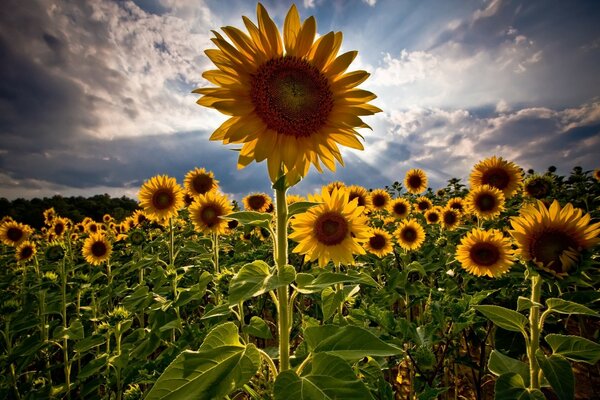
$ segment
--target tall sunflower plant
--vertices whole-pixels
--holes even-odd
[[[242,266],[230,282],[227,298],[220,309],[237,309],[240,325],[244,325],[244,302],[258,296],[269,296],[277,311],[277,352],[269,354],[248,341],[231,322],[219,324],[208,334],[198,351],[182,352],[164,372],[148,394],[147,399],[190,397],[207,398],[223,397],[246,384],[264,365],[273,381],[275,398],[314,398],[319,393],[346,399],[350,392],[355,398],[371,398],[370,392],[352,371],[352,364],[364,356],[387,356],[401,354],[401,348],[384,341],[367,329],[344,322],[345,284],[376,284],[371,278],[349,270],[356,254],[365,254],[363,244],[371,236],[362,209],[344,188],[325,190],[308,201],[297,202],[287,207],[286,192],[308,173],[311,165],[321,172],[325,168],[335,171],[337,163],[344,165],[339,146],[363,150],[357,129],[370,127],[360,118],[382,111],[377,107],[368,103],[377,96],[357,87],[370,76],[366,71],[346,71],[358,53],[352,50],[338,55],[343,36],[341,32],[330,32],[316,38],[317,28],[314,16],[301,21],[296,5],[292,5],[285,17],[282,34],[261,3],[257,7],[257,24],[243,16],[246,32],[231,26],[222,28],[224,35],[215,31],[212,41],[217,48],[204,51],[217,68],[203,73],[203,77],[214,86],[197,88],[194,92],[201,95],[197,104],[215,109],[229,117],[209,138],[227,144],[241,144],[237,168],[242,168],[253,162],[265,162],[275,194],[274,214],[258,211],[231,212],[226,218],[267,231],[272,240],[274,266],[260,259]],[[335,324],[297,324],[303,319],[294,317],[297,297],[332,290],[340,300]],[[300,274],[289,262],[288,238],[298,242],[292,251],[315,263],[323,270]],[[295,339],[304,338],[303,351],[291,352],[292,331]],[[287,237],[290,223],[293,233]]]

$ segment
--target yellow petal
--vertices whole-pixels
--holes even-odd
[[[316,32],[316,19],[312,16],[305,20],[300,31],[298,35],[296,44],[295,49],[295,55],[298,57],[303,57],[307,55],[310,50],[313,43]]]
[[[325,74],[329,76],[334,76],[343,73],[348,67],[356,57],[358,53],[357,51],[349,51],[339,56],[324,69]]]
[[[264,47],[269,49],[268,53],[274,56],[283,56],[283,49],[279,32],[275,24],[262,4],[258,3],[257,8],[257,14],[260,32],[263,34],[263,48]],[[264,42],[265,40],[267,41],[268,45]]]
[[[284,23],[284,39],[286,54],[293,56],[295,55],[294,51],[297,38],[301,28],[301,24],[299,15],[295,4],[292,4],[286,16]]]

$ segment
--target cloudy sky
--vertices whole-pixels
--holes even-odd
[[[432,188],[442,187],[452,177],[466,178],[473,164],[483,158],[498,154],[526,168],[541,171],[554,164],[565,175],[577,164],[586,169],[600,168],[600,1],[526,0],[402,1],[394,0],[305,0],[296,2],[302,18],[315,15],[320,35],[332,30],[344,32],[342,51],[359,50],[359,56],[351,68],[368,70],[372,75],[361,87],[379,95],[373,103],[385,111],[365,120],[374,130],[361,132],[366,137],[365,151],[348,150],[343,153],[346,164],[334,173],[310,173],[294,192],[306,192],[334,179],[373,188],[401,180],[408,169],[416,166],[428,172]],[[148,178],[165,172],[181,181],[187,171],[197,166],[213,170],[224,191],[239,198],[251,191],[270,191],[265,162],[237,171],[237,153],[208,137],[225,118],[216,111],[197,106],[193,88],[209,85],[200,75],[212,66],[202,51],[211,47],[211,30],[230,25],[242,28],[242,14],[256,20],[254,1],[196,0],[4,0],[0,23],[0,198],[102,194],[137,196],[138,187]],[[266,7],[280,28],[291,1],[264,1]]]

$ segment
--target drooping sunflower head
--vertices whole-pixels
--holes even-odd
[[[566,275],[570,269],[576,265],[580,258],[582,251],[590,248],[600,243],[598,236],[600,232],[600,223],[589,224],[591,217],[580,209],[574,208],[570,202],[563,207],[555,200],[548,209],[541,201],[524,207],[521,211],[519,216],[511,218],[511,223],[513,230],[509,232],[518,244],[518,253],[524,261],[531,261],[540,268],[559,277]]]
[[[357,199],[357,205],[360,207],[364,207],[364,212],[367,212],[371,210],[372,206],[371,196],[370,195],[366,188],[358,185],[352,185],[347,187],[348,195],[350,201]]]
[[[244,209],[248,211],[263,212],[267,212],[272,206],[272,200],[270,196],[264,193],[253,193],[243,198]]]
[[[105,235],[101,233],[91,234],[84,242],[83,245],[82,254],[87,262],[92,265],[100,265],[108,261],[112,253],[112,245]]]
[[[383,230],[378,228],[374,228],[371,232],[368,240],[364,244],[364,248],[369,252],[381,258],[389,254],[393,251],[393,244],[392,239],[390,234]]]
[[[197,168],[197,167],[187,173],[184,179],[184,186],[186,190],[192,197],[196,197],[199,195],[203,195],[209,192],[218,188],[219,181],[214,178],[214,173],[203,168]]]
[[[433,207],[433,205],[430,199],[424,196],[420,196],[422,197],[418,197],[415,201],[415,208],[418,212],[423,213]]]
[[[523,190],[525,195],[537,199],[542,199],[552,195],[553,188],[554,184],[553,180],[550,176],[546,175],[536,175],[531,176],[525,180]]]
[[[440,207],[436,206],[426,211],[424,215],[426,220],[427,224],[439,224],[441,221],[442,214],[442,210]]]
[[[447,201],[446,207],[451,208],[462,214],[463,212],[464,214],[466,210],[465,206],[464,201],[461,197],[455,197]]]
[[[189,208],[190,214],[190,218],[194,225],[195,230],[200,232],[222,234],[226,233],[228,226],[228,221],[222,217],[234,212],[228,197],[216,191],[211,191],[203,195],[199,195]]]
[[[43,213],[44,221],[46,225],[51,226],[56,216],[56,212],[54,208],[52,207],[43,211]]]
[[[451,230],[455,229],[460,223],[461,215],[458,211],[449,207],[443,209],[441,217],[441,222],[444,229]]]
[[[412,169],[407,172],[405,177],[404,182],[405,187],[408,192],[413,194],[417,194],[421,193],[427,189],[428,180],[426,175],[424,171],[420,169]]]
[[[485,219],[489,219],[497,217],[504,209],[505,198],[502,192],[496,188],[488,185],[482,185],[472,189],[467,196],[466,201],[467,210],[471,213],[475,214],[478,218]]]
[[[217,32],[212,40],[217,48],[204,51],[218,69],[204,72],[203,77],[217,87],[195,89],[195,93],[203,95],[197,103],[203,106],[214,108],[230,117],[211,135],[211,140],[220,140],[225,144],[236,143],[243,144],[238,161],[238,168],[246,167],[250,162],[267,160],[269,174],[273,182],[277,179],[282,168],[292,182],[307,174],[311,163],[321,172],[321,163],[335,171],[335,161],[343,162],[338,145],[359,149],[364,149],[355,129],[368,127],[359,117],[382,111],[367,103],[375,98],[375,94],[355,88],[370,75],[364,71],[345,72],[358,53],[353,51],[337,56],[342,40],[341,32],[330,32],[315,40],[316,24],[313,16],[301,22],[296,6],[292,5],[284,21],[283,40],[277,27],[260,2],[257,7],[258,27],[248,18],[242,17],[249,34],[233,27],[224,27],[223,31],[229,40]]]
[[[145,182],[142,187],[139,194],[139,202],[146,216],[153,221],[162,221],[167,220],[178,215],[178,211],[183,207],[184,203],[183,199],[184,193],[182,188],[177,182],[175,178],[170,177],[166,175],[158,175]]]
[[[391,197],[387,191],[383,189],[374,189],[370,194],[372,209],[377,211],[381,211],[387,209],[391,201]]]
[[[367,219],[363,214],[363,207],[359,207],[356,200],[349,201],[348,192],[344,188],[336,189],[331,194],[324,188],[320,197],[322,204],[312,207],[304,213],[296,215],[292,222],[292,232],[289,237],[298,243],[293,251],[307,256],[311,261],[318,260],[319,266],[324,267],[330,260],[336,263],[353,264],[353,255],[366,253],[361,244],[369,239],[369,228],[367,224]]]
[[[36,255],[37,251],[35,243],[28,240],[26,240],[17,246],[15,255],[18,262],[22,262],[24,263],[32,259]]]
[[[473,188],[483,185],[488,185],[498,189],[503,192],[505,198],[510,198],[517,192],[522,183],[522,173],[520,168],[515,164],[500,157],[494,156],[481,161],[474,166],[469,179],[470,185]]]
[[[407,199],[403,198],[397,198],[392,201],[389,208],[390,211],[393,216],[399,219],[406,218],[410,214],[411,210],[411,204]]]
[[[504,237],[501,231],[493,229],[488,231],[475,228],[464,237],[463,237],[456,251],[456,259],[460,262],[463,269],[476,276],[498,277],[507,272],[514,262],[513,250],[509,239]]]
[[[27,225],[12,220],[8,220],[0,225],[0,241],[8,246],[15,247],[19,245],[23,242],[29,239],[29,238],[33,232],[33,229]]]
[[[419,249],[422,245],[425,240],[425,231],[416,219],[412,219],[405,220],[399,225],[394,234],[397,242],[402,248],[408,251],[415,250]]]

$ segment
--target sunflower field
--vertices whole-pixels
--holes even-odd
[[[310,194],[291,194],[313,165],[318,172],[342,163],[339,145],[362,150],[358,129],[368,127],[361,118],[382,111],[369,103],[376,95],[356,87],[369,76],[365,71],[346,72],[357,52],[338,53],[343,35],[337,31],[316,38],[314,17],[301,21],[294,5],[287,14],[282,36],[262,5],[257,5],[258,26],[244,16],[247,34],[234,27],[222,28],[229,40],[215,31],[215,48],[205,51],[217,68],[202,75],[214,86],[197,89],[199,105],[214,108],[229,117],[210,139],[240,145],[238,167],[265,160],[274,193],[250,193],[238,203],[221,191],[217,177],[205,168],[194,168],[184,177],[154,176],[141,186],[138,199],[139,209],[124,218],[69,220],[50,208],[43,213],[45,226],[38,230],[7,216],[0,224],[0,397],[8,399],[382,399],[600,399],[600,172],[575,167],[569,176],[558,175],[554,166],[539,174],[495,155],[473,165],[468,182],[452,179],[435,193],[428,185],[427,170],[414,168],[385,188],[366,188],[335,181]]]

